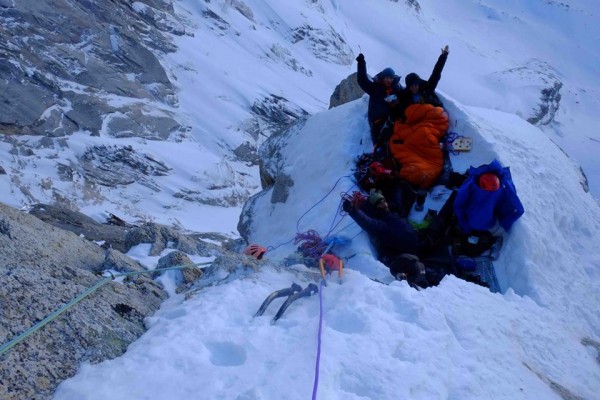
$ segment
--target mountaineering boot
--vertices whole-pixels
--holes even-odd
[[[309,296],[313,294],[318,292],[318,287],[314,283],[310,283],[306,288],[296,293],[290,295],[282,305],[272,320],[270,324],[274,324],[277,320],[281,318],[286,310],[291,304],[291,303],[300,298]]]
[[[289,288],[281,289],[274,292],[269,295],[264,301],[254,316],[255,317],[263,315],[269,304],[275,299],[281,297],[290,296],[296,292],[300,292],[302,289],[300,285],[293,283]]]
[[[430,251],[434,249],[440,242],[446,238],[448,230],[451,224],[451,219],[453,215],[453,208],[455,199],[457,195],[457,191],[455,189],[451,194],[437,214],[431,213],[430,219],[427,226],[420,232],[421,237],[423,241],[423,248]]]

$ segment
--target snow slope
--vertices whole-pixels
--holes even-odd
[[[314,279],[314,271],[279,266],[294,248],[289,242],[297,233],[310,229],[354,239],[343,251],[349,264],[344,284],[323,287],[323,327],[318,399],[553,399],[570,398],[597,399],[600,392],[599,231],[600,164],[596,162],[600,140],[596,128],[599,103],[599,6],[596,0],[551,1],[481,0],[415,1],[359,0],[305,1],[184,0],[174,3],[193,35],[176,38],[179,51],[162,59],[180,90],[178,113],[190,132],[167,143],[133,139],[123,142],[166,162],[172,174],[154,178],[160,192],[139,183],[114,190],[97,188],[109,200],[103,201],[55,179],[59,194],[72,198],[82,210],[100,220],[105,210],[129,217],[147,218],[196,231],[218,231],[234,237],[240,207],[211,207],[173,196],[185,189],[207,191],[209,187],[225,187],[226,195],[247,195],[258,190],[258,169],[230,159],[232,149],[246,142],[259,146],[266,138],[246,132],[253,104],[272,95],[284,97],[294,106],[315,114],[289,138],[286,170],[295,180],[286,204],[270,204],[270,192],[262,194],[252,240],[274,247],[260,272],[245,271],[228,284],[208,286],[187,299],[175,294],[148,323],[149,331],[120,358],[95,365],[83,365],[78,375],[59,386],[55,399],[307,399],[313,391],[319,317],[319,297],[298,300],[275,326],[269,323],[281,301],[276,301],[262,318],[251,318],[268,293],[296,282],[304,286]],[[452,129],[475,139],[474,151],[452,158],[457,171],[497,159],[510,168],[526,212],[507,237],[496,267],[503,294],[493,294],[485,289],[448,276],[438,287],[418,292],[399,282],[392,282],[386,268],[374,259],[367,239],[353,223],[337,214],[340,193],[353,189],[348,175],[353,157],[369,149],[365,98],[324,113],[330,94],[341,79],[355,71],[354,55],[364,52],[371,75],[390,65],[402,76],[414,70],[426,78],[444,44],[450,45],[450,56],[439,87],[453,119]],[[43,158],[26,165],[23,157],[10,155],[9,142],[0,144],[0,161],[14,169],[37,199],[53,199],[42,180],[55,175]],[[74,136],[69,151],[39,150],[41,156],[68,164],[90,144],[116,144],[111,138]],[[4,200],[16,206],[27,205],[28,196],[6,180],[0,180]],[[540,120],[544,133],[524,121],[541,110],[541,91],[559,87],[557,95],[543,101],[549,112]],[[551,142],[559,144],[586,171],[594,198],[583,191],[578,166]],[[426,207],[438,208],[447,192],[436,188]],[[143,259],[138,248],[130,255]]]
[[[179,52],[166,58],[180,82],[182,112],[188,115],[193,134],[204,143],[208,141],[225,142],[233,146],[248,140],[247,136],[224,132],[223,128],[235,129],[249,117],[248,108],[257,98],[271,94],[282,96],[311,113],[327,108],[329,96],[340,80],[356,70],[354,58],[360,51],[365,54],[369,73],[373,75],[389,65],[402,77],[413,71],[427,79],[444,44],[450,45],[450,54],[438,89],[465,104],[515,113],[525,119],[536,116],[543,103],[550,110],[538,123],[552,140],[558,144],[584,168],[594,197],[599,197],[600,171],[594,157],[600,150],[599,134],[594,128],[597,118],[595,110],[600,107],[600,55],[597,44],[600,40],[600,8],[597,1],[589,0],[559,1],[450,0],[442,3],[433,0],[405,1],[373,0],[368,6],[357,0],[308,2],[300,0],[281,2],[259,0],[247,3],[220,0],[204,4],[195,0],[185,0],[174,5],[196,25],[195,36],[178,39]],[[217,13],[230,25],[216,29],[212,22],[200,16],[208,10]],[[541,91],[551,89],[559,85],[558,97],[543,102]],[[302,38],[298,32],[302,27],[312,35]],[[251,13],[241,14],[244,4]]]
[[[304,287],[319,276],[301,265],[281,267],[281,260],[293,251],[293,244],[280,244],[309,228],[355,238],[344,250],[348,258],[345,282],[322,287],[323,325],[317,398],[328,399],[551,399],[572,398],[595,399],[600,391],[600,370],[598,362],[600,323],[597,312],[599,301],[599,252],[596,246],[600,216],[594,199],[579,186],[577,169],[541,131],[518,118],[501,112],[463,106],[449,98],[445,99],[455,126],[462,126],[474,139],[474,151],[452,158],[456,170],[497,158],[511,169],[518,193],[527,211],[508,234],[496,265],[504,294],[493,294],[484,288],[447,276],[438,287],[416,291],[403,282],[377,283],[368,277],[390,281],[386,268],[374,259],[364,234],[346,218],[338,224],[339,193],[352,187],[349,179],[338,179],[349,173],[353,158],[365,150],[368,133],[366,121],[366,98],[314,116],[288,137],[284,163],[294,182],[286,202],[272,205],[267,191],[260,198],[252,239],[262,244],[279,247],[268,253],[269,260],[259,272],[246,271],[225,285],[208,285],[186,300],[174,295],[148,323],[149,330],[121,358],[96,365],[83,365],[79,374],[60,385],[54,399],[173,399],[206,398],[236,399],[309,398],[313,392],[319,321],[319,296],[298,300],[274,326],[269,322],[282,301],[275,301],[261,318],[252,317],[268,293],[296,282]],[[442,202],[431,198],[425,208]]]
[[[257,168],[235,158],[231,153],[241,145],[259,146],[269,134],[251,109],[276,95],[292,110],[315,113],[328,108],[328,99],[337,84],[356,69],[354,58],[360,51],[366,55],[368,70],[372,75],[390,65],[402,76],[414,71],[427,78],[442,46],[448,43],[451,52],[438,89],[466,105],[506,111],[527,119],[537,115],[544,105],[548,111],[538,122],[548,136],[584,168],[592,192],[597,199],[600,192],[600,164],[595,161],[600,149],[596,110],[600,107],[599,67],[600,57],[597,44],[600,40],[599,8],[597,0],[553,1],[449,0],[442,3],[432,0],[407,1],[371,0],[367,8],[361,0],[330,1],[214,0],[180,0],[173,4],[183,21],[187,35],[173,38],[179,50],[160,57],[178,91],[179,106],[167,107],[189,131],[170,137],[169,142],[116,138],[105,136],[90,138],[84,133],[63,138],[47,149],[41,137],[5,137],[0,146],[0,163],[8,174],[0,176],[0,189],[5,203],[21,208],[39,202],[65,201],[101,222],[109,211],[129,221],[150,220],[194,231],[219,231],[233,237],[237,236],[235,224],[241,201],[260,189]],[[78,161],[88,146],[99,144],[110,146],[131,146],[137,153],[148,154],[170,168],[169,174],[114,188],[97,185],[87,188]],[[34,149],[34,157],[13,153],[16,140]],[[71,167],[76,177],[60,177],[60,165]],[[547,100],[542,100],[542,91],[556,90]],[[81,90],[65,84],[64,90]],[[150,102],[145,106],[151,111],[155,106]],[[115,97],[114,102],[130,100]],[[227,210],[223,204],[235,204]]]

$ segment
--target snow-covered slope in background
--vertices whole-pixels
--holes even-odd
[[[176,71],[182,90],[182,109],[189,107],[190,124],[201,141],[212,135],[220,140],[223,127],[233,127],[250,117],[247,107],[260,97],[281,96],[311,114],[325,108],[333,88],[343,78],[355,71],[354,55],[365,53],[369,72],[373,74],[391,65],[403,77],[413,70],[427,79],[444,43],[450,45],[451,53],[438,89],[465,104],[515,113],[539,126],[572,157],[583,166],[596,197],[600,186],[600,171],[592,155],[600,151],[598,134],[593,129],[596,119],[595,111],[600,105],[599,65],[600,9],[595,1],[556,2],[486,1],[415,1],[397,2],[382,0],[370,2],[367,8],[362,1],[294,1],[284,2],[257,1],[250,3],[220,1],[203,4],[191,0],[178,3],[182,14],[188,13],[190,19],[214,11],[228,22],[220,24],[205,20],[199,22],[195,37],[182,37],[179,42],[180,52],[174,56],[180,64]],[[248,138],[237,135],[230,144],[233,148]]]
[[[538,129],[511,114],[466,106],[445,98],[454,122],[474,137],[474,151],[452,157],[457,168],[489,162],[495,157],[511,168],[518,193],[527,211],[507,235],[497,265],[504,294],[493,294],[485,288],[448,276],[437,287],[416,291],[403,282],[377,283],[369,278],[390,282],[388,270],[373,258],[366,236],[351,220],[338,215],[339,193],[353,188],[348,177],[354,157],[366,150],[369,136],[364,112],[367,103],[365,98],[316,115],[281,138],[282,172],[289,174],[294,183],[285,202],[271,203],[272,189],[259,194],[253,204],[252,241],[279,247],[269,253],[265,266],[257,273],[249,269],[225,285],[210,283],[184,301],[183,296],[173,296],[149,322],[149,331],[120,358],[97,365],[84,365],[78,375],[59,386],[56,400],[148,398],[308,399],[313,389],[319,325],[319,297],[297,300],[274,326],[269,323],[282,301],[275,301],[261,318],[252,317],[266,296],[274,290],[318,280],[318,273],[299,265],[291,267],[273,266],[296,249],[288,242],[299,231],[314,229],[321,233],[354,238],[342,251],[348,258],[344,284],[338,285],[333,278],[321,291],[323,302],[323,326],[317,399],[595,399],[600,391],[600,370],[598,362],[600,323],[596,308],[600,302],[600,253],[597,248],[600,212],[593,198],[578,183],[576,166]],[[442,202],[430,198],[426,208]],[[439,188],[434,192],[443,197],[445,189]]]
[[[128,220],[152,220],[196,231],[219,231],[235,237],[235,218],[226,218],[237,213],[246,198],[260,189],[255,149],[274,132],[308,115],[326,109],[334,86],[355,70],[354,56],[363,51],[371,75],[390,65],[403,77],[412,70],[427,78],[443,44],[450,45],[450,56],[438,89],[464,104],[516,113],[542,127],[546,134],[583,167],[595,198],[600,194],[600,172],[594,158],[600,149],[596,112],[600,105],[598,3],[594,0],[554,1],[452,0],[441,3],[433,0],[405,1],[373,0],[367,5],[362,1],[275,1],[183,0],[172,3],[182,20],[178,36],[172,36],[178,51],[159,55],[179,98],[159,107],[178,120],[181,130],[160,141],[109,136],[104,125],[96,138],[86,133],[51,139],[38,136],[5,136],[0,146],[0,163],[8,175],[0,175],[0,187],[4,202],[20,208],[38,202],[64,202],[102,221],[109,211]],[[113,177],[113,172],[121,179],[108,187],[93,175],[99,173]],[[107,96],[112,106],[133,101],[124,96]],[[150,9],[138,1],[131,8],[142,16]],[[63,81],[63,91],[80,91],[86,88]],[[159,113],[156,103],[145,102],[144,113]],[[107,146],[109,150],[101,148],[90,151],[90,145]],[[164,132],[156,131],[154,139],[164,137]],[[50,76],[52,71],[37,71]],[[132,158],[118,158],[131,153]]]

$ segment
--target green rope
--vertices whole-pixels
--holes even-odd
[[[170,270],[189,268],[212,264],[212,262],[205,262],[203,263],[190,264],[163,268],[151,270],[128,272],[110,276],[102,279],[92,286],[55,311],[39,322],[0,347],[0,356],[1,356],[17,344],[55,319],[60,315],[75,305],[95,291],[110,281],[118,277],[144,274]]]

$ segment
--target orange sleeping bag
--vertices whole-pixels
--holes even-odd
[[[392,155],[402,166],[397,176],[425,190],[431,187],[438,178],[443,168],[443,155],[440,146],[440,141],[448,130],[449,124],[448,116],[443,108],[427,104],[415,104],[408,107],[405,112],[406,122],[395,122],[394,131],[389,143],[389,148]]]

